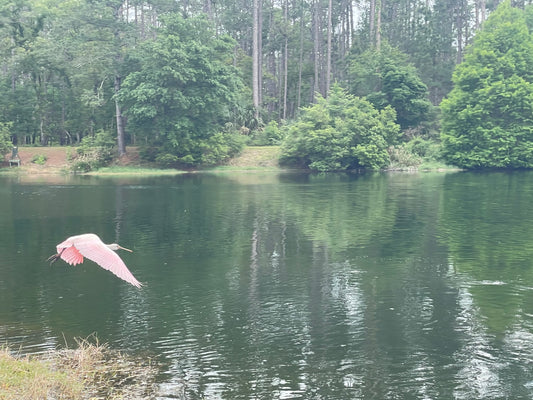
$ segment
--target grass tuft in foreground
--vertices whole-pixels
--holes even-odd
[[[152,364],[142,360],[136,360],[109,349],[104,345],[97,343],[90,343],[88,339],[77,340],[78,347],[74,349],[59,350],[40,355],[19,357],[6,347],[0,348],[0,400],[22,399],[26,400],[41,399],[72,399],[111,398],[115,399],[128,398],[142,398],[150,396],[157,370]]]
[[[76,374],[70,374],[65,370],[62,371],[55,368],[52,361],[48,360],[43,360],[28,356],[20,358],[13,356],[7,348],[0,349],[0,399],[38,399],[55,398],[59,399],[80,398],[83,390],[83,380]]]

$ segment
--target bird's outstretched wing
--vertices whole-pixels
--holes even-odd
[[[119,256],[105,245],[97,235],[91,234],[86,234],[73,237],[58,245],[58,253],[61,254],[61,258],[70,264],[75,265],[83,262],[83,256],[93,261],[103,268],[110,271],[118,277],[131,284],[137,287],[143,286],[133,275]]]
[[[60,248],[58,245],[58,253],[63,260],[69,264],[74,265],[75,265],[79,264],[83,262],[83,255],[72,245],[69,246],[71,247],[66,247]]]

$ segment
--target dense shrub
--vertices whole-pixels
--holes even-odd
[[[280,164],[285,165],[296,165],[319,171],[334,171],[360,168],[377,169],[387,166],[389,162],[388,146],[397,143],[400,133],[399,125],[394,122],[396,117],[394,110],[389,106],[380,111],[376,110],[367,100],[350,95],[338,85],[334,85],[327,99],[319,97],[316,104],[304,109],[301,117],[287,128],[287,136],[283,143]]]
[[[404,145],[407,151],[424,159],[428,161],[439,161],[441,158],[441,144],[434,140],[430,140],[418,137],[416,137]]]
[[[99,131],[93,136],[88,136],[83,138],[80,145],[77,149],[78,154],[73,163],[72,169],[75,171],[86,172],[97,169],[106,165],[111,162],[115,154],[116,142],[111,133],[104,131]]]
[[[217,133],[201,143],[200,147],[202,152],[201,159],[201,164],[204,166],[213,166],[225,162],[242,151],[246,140],[246,137],[236,133]]]
[[[407,145],[404,144],[396,146],[391,146],[388,150],[390,160],[389,169],[416,169],[423,161],[422,157],[418,155],[411,152]]]
[[[0,122],[0,154],[4,155],[5,154],[12,150],[12,144],[10,139],[12,123],[4,123]]]
[[[190,151],[184,151],[181,157],[173,152],[167,150],[165,146],[152,145],[143,147],[140,152],[142,158],[148,161],[155,162],[161,167],[170,168],[184,168],[212,166],[223,163],[240,152],[244,147],[247,137],[236,132],[230,132],[226,131],[215,134],[208,138],[196,142],[193,147],[189,147]]]
[[[252,140],[252,144],[261,146],[274,145],[280,145],[283,140],[285,130],[281,129],[276,121],[270,121],[264,128],[256,130],[253,136]]]
[[[45,155],[41,154],[37,154],[33,156],[31,162],[35,164],[42,165],[46,164],[47,158]]]

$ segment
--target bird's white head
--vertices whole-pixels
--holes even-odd
[[[106,246],[112,250],[116,251],[120,249],[122,250],[126,250],[127,251],[132,252],[132,250],[125,248],[115,243],[111,243],[113,244],[107,244]]]

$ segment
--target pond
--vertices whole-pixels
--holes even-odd
[[[156,398],[221,399],[526,399],[533,398],[533,172],[318,174],[235,172],[213,174],[208,173],[161,177],[57,177],[50,181],[0,177],[0,342],[33,354],[69,345],[94,333],[112,348],[155,360],[161,368]],[[51,266],[45,261],[65,237],[88,232],[96,233],[107,243],[116,242],[134,251],[119,254],[144,286],[140,291],[89,261],[73,268],[60,260]]]

